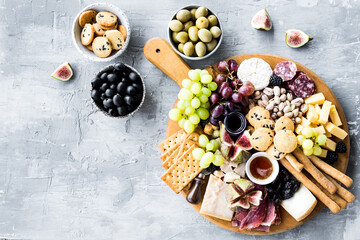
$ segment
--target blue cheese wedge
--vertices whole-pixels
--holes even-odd
[[[238,78],[244,82],[249,80],[254,86],[256,91],[257,90],[261,90],[268,86],[269,85],[270,77],[272,76],[273,72],[271,66],[266,62],[262,59],[258,58],[249,58],[251,59],[244,60],[239,66],[237,74]]]
[[[316,199],[310,191],[302,184],[301,185],[298,191],[291,198],[281,201],[281,205],[296,221],[300,221],[307,217],[313,210],[315,207],[317,203]]]
[[[233,216],[233,211],[229,208],[225,197],[226,193],[227,184],[217,177],[213,175],[210,175],[205,194],[201,206],[200,213],[206,215],[221,219],[227,221],[231,221]]]

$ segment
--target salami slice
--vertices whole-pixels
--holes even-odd
[[[306,98],[310,96],[316,92],[316,86],[313,80],[311,79],[306,75],[301,75],[295,79],[292,85],[293,90],[292,90],[296,96],[302,98]]]
[[[294,91],[294,89],[293,85],[295,81],[295,79],[299,77],[301,75],[306,75],[306,73],[302,71],[297,71],[295,76],[294,76],[292,80],[286,82],[287,86],[287,88],[291,90],[292,91]]]
[[[288,81],[292,79],[293,79],[297,72],[297,67],[295,63],[291,61],[284,61],[277,64],[274,70],[275,75],[280,76],[283,80],[284,81]]]

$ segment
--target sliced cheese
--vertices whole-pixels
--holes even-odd
[[[326,149],[333,151],[335,151],[336,147],[336,143],[330,139],[328,137],[327,139],[324,146]]]
[[[315,107],[312,105],[308,105],[309,107],[309,109],[307,113],[307,117],[308,121],[312,122],[310,123],[315,123],[315,121],[317,121],[319,116],[316,111]]]
[[[321,134],[325,134],[326,132],[325,128],[321,125],[321,126],[314,128],[316,129],[318,134],[320,135]]]
[[[321,112],[319,117],[319,121],[321,124],[325,124],[327,123],[329,118],[330,110],[332,103],[329,101],[325,101],[322,107]]]
[[[305,126],[303,126],[299,124],[298,124],[295,129],[295,131],[298,135],[302,133],[301,132],[304,127]]]
[[[301,121],[302,119],[301,124],[303,127],[309,126],[311,124],[309,120],[304,117],[301,117]]]
[[[325,158],[326,158],[326,157],[328,150],[324,149],[322,149],[322,151],[320,155],[317,157]]]
[[[315,94],[305,99],[305,103],[308,104],[319,104],[319,105],[323,104],[325,100],[325,95],[324,97],[323,93],[319,93]]]
[[[226,195],[226,189],[228,185],[214,175],[210,175],[205,194],[201,206],[200,213],[227,221],[231,221],[233,216],[233,211],[229,208],[225,197]]]
[[[340,117],[336,109],[335,105],[332,105],[330,109],[330,119],[332,123],[336,126],[341,126],[342,124]]]
[[[348,135],[346,131],[342,129],[330,122],[328,122],[326,126],[325,125],[326,130],[332,134],[333,135],[341,139],[341,140],[345,139],[347,135]]]
[[[313,210],[315,207],[317,203],[316,199],[310,191],[302,184],[301,185],[298,191],[291,198],[281,201],[281,205],[296,221],[300,221],[307,217]]]

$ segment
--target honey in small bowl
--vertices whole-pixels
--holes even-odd
[[[254,177],[261,180],[268,179],[266,178],[270,177],[273,171],[273,166],[270,160],[267,158],[263,156],[259,156],[255,158],[254,158],[250,164],[250,171],[253,176]]]

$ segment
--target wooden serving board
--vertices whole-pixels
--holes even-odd
[[[183,79],[188,77],[188,71],[191,69],[181,57],[175,53],[167,41],[161,38],[153,38],[148,41],[144,48],[145,57],[173,80],[180,86]],[[233,227],[230,222],[205,215],[202,216],[219,226],[228,230],[245,234],[254,235],[265,235],[283,232],[294,228],[308,221],[320,212],[324,206],[319,200],[316,207],[313,211],[307,218],[302,221],[298,222],[293,218],[282,208],[280,211],[282,221],[280,225],[272,225],[269,233],[265,232],[246,230],[240,230],[236,227]],[[340,104],[334,94],[322,79],[313,72],[304,66],[294,61],[296,63],[298,70],[305,72],[315,82],[318,92],[322,92],[326,98],[328,100],[335,104],[343,124],[342,127],[348,134],[348,125],[344,113]],[[291,60],[284,57],[274,55],[257,53],[252,53],[233,56],[225,60],[233,59],[240,63],[246,59],[254,57],[260,58],[264,60],[274,68],[278,62]],[[334,166],[341,171],[345,173],[348,164],[350,144],[348,136],[345,141],[348,150],[347,153],[339,154],[339,160]],[[180,129],[176,122],[169,119],[167,127],[166,138]],[[206,69],[215,76],[216,62],[210,66],[210,62]],[[201,207],[201,203],[191,206],[199,213]],[[182,191],[182,196],[186,197],[187,191]],[[328,214],[332,214],[330,210]]]

